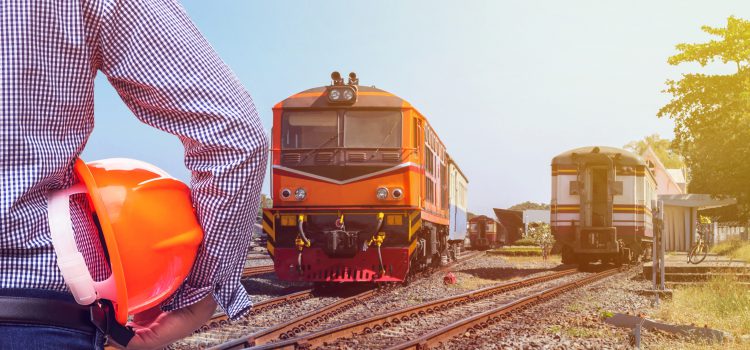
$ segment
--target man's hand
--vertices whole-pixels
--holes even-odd
[[[128,350],[143,350],[160,349],[172,343],[189,335],[205,323],[214,313],[217,305],[212,296],[210,295],[200,301],[188,307],[169,312],[163,312],[157,307],[145,311],[135,315],[133,321],[127,325],[134,327],[136,334],[125,349]]]

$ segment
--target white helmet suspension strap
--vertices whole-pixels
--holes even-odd
[[[54,249],[57,256],[57,264],[69,289],[78,304],[85,305],[90,305],[100,298],[116,300],[115,285],[113,275],[103,282],[95,282],[92,277],[85,263],[83,256],[79,251],[76,244],[71,217],[70,206],[70,195],[88,193],[84,184],[79,183],[65,189],[50,193],[48,197],[48,220]]]

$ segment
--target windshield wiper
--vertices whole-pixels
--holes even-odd
[[[338,133],[335,133],[337,134],[333,136],[314,148],[309,151],[301,158],[300,163],[305,160],[310,155],[315,152],[319,150],[332,141],[338,139]]]
[[[399,124],[399,120],[395,120],[389,132],[388,133],[377,148],[373,154],[371,158],[373,158],[380,150],[386,143],[395,129],[395,127]]]

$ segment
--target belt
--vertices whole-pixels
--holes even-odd
[[[0,296],[0,322],[5,323],[12,323],[46,325],[59,327],[77,330],[93,334],[97,329],[91,319],[91,312],[89,307],[63,301],[48,299],[5,296]]]
[[[105,300],[86,307],[75,303],[51,299],[10,296],[0,296],[0,323],[15,323],[54,326],[81,331],[93,334],[98,330],[112,338],[121,345],[126,346],[135,333],[130,327],[120,325],[115,319],[112,304]]]

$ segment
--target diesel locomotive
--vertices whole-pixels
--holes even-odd
[[[339,73],[333,72],[331,85],[313,88],[290,96],[274,106],[271,155],[271,186],[273,206],[264,210],[262,226],[268,237],[268,250],[274,261],[276,275],[282,280],[322,282],[399,282],[418,271],[444,263],[459,252],[466,233],[467,180],[424,115],[402,98],[378,88],[360,85],[357,75],[351,72],[347,84]]]
[[[642,158],[623,149],[592,146],[567,151],[553,158],[552,167],[551,230],[562,250],[562,262],[585,264],[596,261],[619,264],[649,256],[653,237],[652,201],[656,199],[656,183],[653,173]]]

